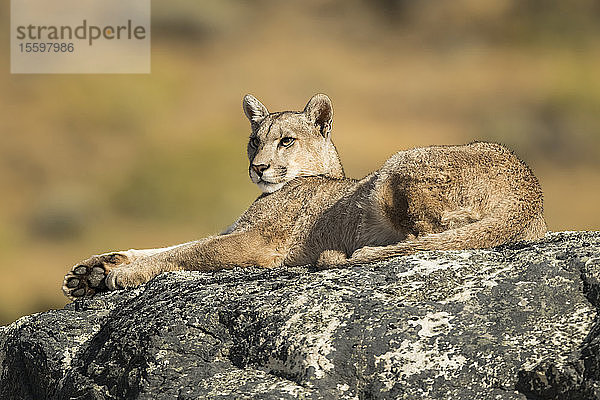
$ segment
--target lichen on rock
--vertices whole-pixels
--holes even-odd
[[[600,299],[600,232],[566,232],[549,234],[542,240],[482,250],[426,252],[369,265],[322,271],[311,268],[239,269],[209,273],[181,272],[163,274],[137,289],[103,294],[68,305],[65,309],[27,316],[0,330],[0,399],[130,398],[303,399],[589,399],[600,398],[600,326],[595,315]]]

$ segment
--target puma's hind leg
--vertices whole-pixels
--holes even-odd
[[[483,239],[480,235],[492,221],[482,223],[483,217],[480,211],[470,206],[458,202],[450,178],[437,170],[396,173],[383,173],[375,183],[370,199],[370,220],[368,225],[377,224],[377,229],[370,229],[365,236],[368,240],[363,240],[361,247],[357,248],[347,262],[353,264],[374,262],[396,256],[412,254],[424,250],[444,250],[482,247]],[[494,233],[482,235],[490,238],[489,244],[493,245]],[[400,240],[389,240],[394,236],[390,232],[394,232]],[[389,232],[384,235],[377,232]]]
[[[427,234],[437,233],[473,222],[479,219],[479,215],[469,208],[456,204],[451,193],[449,178],[439,172],[423,171],[416,173],[408,171],[401,173],[382,173],[375,183],[369,201],[370,225],[375,222],[378,231],[396,232],[397,236],[407,240]],[[366,240],[364,244],[370,245],[384,244],[387,238],[375,236]]]
[[[399,255],[409,254],[415,250],[401,248],[397,245],[421,236],[442,230],[443,204],[435,189],[407,173],[395,173],[387,174],[383,172],[375,183],[369,198],[369,204],[367,208],[367,219],[361,226],[359,246],[345,262],[349,264],[357,264],[374,262]]]

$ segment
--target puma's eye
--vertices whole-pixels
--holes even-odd
[[[258,138],[256,137],[254,137],[250,139],[250,143],[251,147],[256,148],[259,146],[260,142]]]
[[[285,137],[280,140],[280,145],[284,147],[289,147],[295,142],[295,138],[289,137]]]

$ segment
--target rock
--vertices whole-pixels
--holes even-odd
[[[484,250],[430,252],[352,268],[314,272],[311,268],[241,269],[211,273],[181,272],[164,274],[136,289],[104,294],[70,304],[64,309],[27,316],[0,330],[0,398],[5,399],[173,399],[517,399],[600,399],[600,326],[595,312],[600,300],[600,232],[567,232],[548,234],[543,240]]]

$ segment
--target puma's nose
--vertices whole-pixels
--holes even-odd
[[[263,172],[268,169],[270,165],[260,164],[252,164],[251,169],[260,177],[262,177]]]

